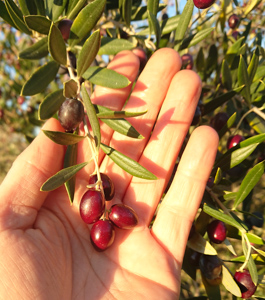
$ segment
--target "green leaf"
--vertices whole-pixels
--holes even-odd
[[[236,120],[237,113],[235,112],[228,120],[225,125],[221,128],[222,129],[218,131],[219,139],[223,137],[227,131],[228,129],[232,127]]]
[[[248,232],[246,233],[245,233],[250,243],[252,243],[258,245],[265,245],[265,241],[260,237],[256,235],[253,233]]]
[[[75,145],[71,145],[67,146],[66,152],[64,158],[64,168],[70,167],[76,165],[77,162],[78,144],[73,144]],[[64,183],[71,205],[72,204],[74,200],[75,188],[76,179],[76,175],[74,175],[74,176]]]
[[[36,70],[26,82],[23,86],[21,91],[21,95],[27,96],[32,95],[34,95],[43,91],[54,78],[55,78],[59,68],[59,64],[54,61],[50,61]]]
[[[242,95],[249,105],[251,105],[250,85],[250,83],[251,83],[248,75],[247,66],[243,57],[241,55],[238,70],[238,83],[241,87],[241,85],[245,85],[245,88],[241,91],[241,95]]]
[[[106,108],[106,107],[94,104],[97,113],[97,117],[103,119],[107,118],[108,119],[114,119],[127,118],[140,116],[146,113],[148,111],[138,112],[119,111],[114,111]]]
[[[44,5],[44,1],[34,0],[35,4],[37,8],[37,14],[39,15],[46,16],[45,11]]]
[[[51,191],[56,189],[62,185],[70,179],[80,170],[88,164],[88,162],[84,162],[79,164],[65,168],[61,170],[57,173],[48,179],[42,186],[40,190],[43,191]]]
[[[138,6],[135,4],[133,4],[132,9],[132,18],[131,16],[132,21],[136,21],[145,20],[148,18],[147,11],[147,7],[146,5]],[[163,10],[168,6],[166,5],[161,3],[158,7],[158,12]],[[155,14],[156,16],[156,13]]]
[[[120,119],[102,119],[100,120],[109,126],[109,127],[118,132],[129,137],[139,139],[143,139],[144,137],[126,120],[122,118],[118,118]],[[101,112],[106,113],[110,113],[114,112],[105,107],[101,106],[96,106],[95,105],[96,113]]]
[[[42,130],[46,136],[52,140],[54,142],[61,145],[72,145],[77,143],[86,138],[86,136],[82,136],[75,134],[62,132],[58,131],[54,131]]]
[[[242,43],[245,38],[244,36],[240,38],[234,43],[232,45],[227,51],[225,57],[226,61],[229,63],[230,67],[235,57],[236,56],[237,56]]]
[[[9,14],[9,13],[3,1],[0,1],[0,17],[4,19],[3,20],[9,24],[13,27],[17,29],[18,29],[16,25],[13,21]]]
[[[245,199],[252,189],[253,189],[260,179],[264,172],[264,161],[263,161],[254,166],[246,175],[243,180],[241,184],[234,203],[233,208],[234,209],[241,203],[242,203],[244,199]]]
[[[229,100],[235,95],[240,93],[244,87],[245,86],[241,86],[239,87],[234,89],[215,98],[204,105],[203,115],[206,115],[211,112],[215,110],[215,109],[223,104]]]
[[[71,48],[72,48],[84,39],[94,27],[99,19],[104,9],[106,2],[106,0],[94,0],[96,1],[91,2],[84,7],[77,16],[74,21],[71,27],[70,36],[68,40],[68,42]]]
[[[31,34],[31,32],[26,25],[23,19],[23,15],[21,11],[15,3],[14,1],[10,0],[5,0],[5,2],[6,8],[13,22],[19,30],[29,35]]]
[[[242,293],[238,285],[235,281],[233,277],[227,268],[223,265],[222,268],[222,283],[226,289],[228,291],[232,294],[238,297],[241,297]]]
[[[132,7],[132,0],[122,0],[122,4],[120,8],[121,10],[122,17],[125,22],[126,25],[129,29],[131,21]]]
[[[161,29],[158,21],[155,15],[153,15],[149,10],[148,13],[148,17],[150,29],[150,35],[153,30],[154,32],[156,37],[156,41],[157,49],[160,41],[161,33]]]
[[[66,46],[64,40],[60,31],[57,26],[54,25],[54,23],[52,23],[49,34],[48,39],[48,43],[49,51],[53,59],[60,64],[65,65],[67,65],[67,59]]]
[[[37,13],[37,8],[34,1],[30,0],[18,0],[23,14],[24,16],[29,15],[36,15]]]
[[[257,254],[253,254],[251,255],[254,260],[255,261],[257,265],[265,265],[265,258]],[[245,257],[244,255],[240,256],[239,256],[230,260],[232,262],[237,262],[244,263],[246,258]]]
[[[68,3],[67,11],[67,15],[68,19],[74,20],[74,19],[76,16],[81,10],[84,6],[86,4],[87,0],[69,0]]]
[[[223,170],[221,171],[226,171],[234,167],[239,164],[247,158],[256,148],[258,144],[257,142],[256,144],[252,144],[245,147],[243,147],[238,145],[230,149],[215,162],[214,169],[215,169],[219,167]]]
[[[189,240],[188,239],[187,245],[189,248],[197,252],[207,255],[217,255],[217,253],[214,247],[197,232],[195,232]]]
[[[247,120],[249,124],[257,133],[262,134],[265,132],[265,120],[258,115],[256,115],[256,114],[252,112],[246,116],[246,120]]]
[[[187,48],[189,48],[196,45],[207,37],[215,28],[207,28],[202,30],[197,32],[197,33],[192,35],[187,38],[184,39],[179,47],[179,50],[183,50]]]
[[[263,1],[261,0],[254,0],[247,2],[247,4],[245,8],[244,9],[244,17],[245,17],[253,10]]]
[[[202,280],[204,286],[209,300],[222,300],[220,290],[220,286],[218,285],[213,285],[209,284],[207,280],[205,278],[201,272],[201,276]]]
[[[48,37],[44,37],[35,43],[31,46],[27,48],[19,53],[19,59],[38,60],[48,55],[49,51],[48,50]]]
[[[253,54],[252,58],[248,67],[247,70],[249,78],[250,84],[252,83],[258,67],[259,63],[259,48],[257,47]]]
[[[221,80],[223,85],[227,90],[231,90],[232,88],[232,78],[231,71],[229,67],[229,65],[225,59],[224,59],[222,63],[221,70]]]
[[[258,81],[264,77],[265,77],[265,66],[258,66],[257,70],[254,77],[253,82]]]
[[[202,46],[198,52],[196,59],[196,67],[199,73],[200,72],[202,73],[205,69],[205,60],[203,50]]]
[[[79,54],[77,61],[77,76],[81,77],[89,67],[94,60],[98,52],[100,47],[101,39],[100,31],[98,30],[97,30],[86,40]]]
[[[214,43],[210,47],[208,56],[206,60],[206,76],[210,76],[212,72],[216,70],[217,69],[218,59],[218,50]]]
[[[244,229],[241,224],[232,217],[226,214],[220,209],[215,208],[210,206],[205,203],[204,203],[203,207],[203,211],[214,218],[224,222],[225,223],[235,227],[240,230]],[[243,224],[243,221],[242,222]]]
[[[71,79],[63,83],[64,84],[63,93],[64,97],[69,98],[76,98],[78,89],[78,85],[76,81],[73,79]]]
[[[49,33],[52,21],[45,17],[40,15],[27,15],[29,16],[24,16],[24,18],[25,22],[30,29],[38,32],[42,34],[48,35],[48,33]]]
[[[180,17],[180,15],[176,15],[166,20],[163,21],[165,22],[160,22],[159,24],[162,31],[162,35],[164,35],[171,32],[177,28]],[[150,32],[150,28],[146,28],[136,33],[137,36],[145,36],[149,34]],[[155,33],[152,30],[151,34]],[[148,16],[147,14],[146,19]]]
[[[155,180],[158,178],[157,177],[137,162],[118,151],[113,148],[101,143],[100,146],[103,151],[120,167],[127,172],[133,176],[149,180]]]
[[[99,122],[96,113],[95,108],[91,101],[88,93],[85,87],[84,82],[81,87],[81,91],[85,108],[86,110],[89,121],[93,132],[95,143],[98,150],[101,142],[101,135]]]
[[[192,15],[194,6],[193,0],[188,0],[186,3],[182,13],[179,20],[178,26],[175,32],[175,39],[176,43],[174,48],[177,52],[183,39],[187,29],[191,20]]]
[[[258,276],[257,269],[256,265],[252,256],[250,256],[248,262],[248,264],[247,264],[252,280],[255,285],[257,285],[258,281]]]
[[[63,12],[68,1],[66,0],[55,1],[53,0],[45,0],[44,3],[45,3],[45,7],[46,15],[52,20],[57,20]]]
[[[134,44],[124,39],[120,39],[105,37],[103,37],[101,41],[101,46],[98,53],[100,55],[105,55],[103,54],[110,55],[115,55],[119,52],[125,50],[130,50],[134,48],[135,46]]]
[[[59,109],[61,105],[65,100],[65,98],[63,94],[63,90],[61,89],[59,90],[57,90],[47,95],[41,103],[39,107],[38,114],[39,119],[41,120],[45,120],[51,118]]]
[[[26,1],[24,0],[18,0],[19,4],[20,7],[23,15],[29,15],[29,13]]]
[[[126,87],[131,83],[126,76],[120,74],[113,70],[96,66],[92,66],[94,67],[89,67],[83,75],[82,77],[87,80],[96,85],[102,86],[114,89],[118,89]]]
[[[157,15],[159,4],[159,0],[148,0],[147,3],[147,7],[148,11],[152,13],[155,17]]]

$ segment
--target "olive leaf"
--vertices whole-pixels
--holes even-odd
[[[49,52],[48,47],[48,37],[44,37],[35,43],[31,46],[23,50],[19,53],[19,59],[38,60],[48,55]]]
[[[245,85],[245,88],[241,91],[241,95],[242,95],[249,105],[251,105],[250,85],[250,79],[248,74],[247,67],[246,63],[242,55],[240,58],[238,70],[238,84],[241,85]]]
[[[63,85],[64,85],[63,92],[64,97],[69,98],[76,98],[78,89],[78,85],[76,81],[74,79],[70,79],[70,80],[64,82]]]
[[[155,15],[153,14],[149,11],[148,12],[148,17],[150,29],[150,35],[152,31],[154,31],[156,38],[156,44],[158,48],[158,46],[160,41],[161,35],[161,30],[160,25]]]
[[[60,16],[64,10],[66,5],[68,1],[69,0],[62,0],[58,1],[50,0],[46,0],[44,1],[46,14],[51,20],[57,20]]]
[[[92,66],[94,67],[89,67],[82,76],[85,79],[96,85],[104,86],[109,88],[118,89],[126,87],[131,83],[126,76],[120,74],[113,70],[96,66]]]
[[[50,61],[36,70],[26,82],[23,86],[21,91],[21,95],[27,96],[30,95],[34,95],[43,91],[54,78],[55,78],[59,68],[59,64],[58,63],[54,61]]]
[[[101,139],[101,135],[99,122],[96,113],[95,108],[91,101],[88,93],[85,87],[85,86],[84,82],[81,87],[81,91],[84,104],[87,114],[90,124],[93,132],[95,143],[98,150],[100,145]]]
[[[101,41],[101,46],[98,53],[100,55],[105,55],[103,54],[110,55],[114,55],[121,51],[126,50],[130,50],[134,48],[136,46],[132,43],[124,39],[119,39],[107,37],[103,37]]]
[[[224,136],[227,131],[227,130],[231,128],[235,122],[236,121],[237,113],[235,112],[234,114],[230,116],[225,125],[218,131],[219,139],[220,139]]]
[[[39,106],[38,112],[38,116],[40,120],[45,120],[51,118],[59,109],[62,103],[64,102],[65,98],[63,94],[63,90],[61,89],[59,90],[57,90],[47,95],[44,99]]]
[[[77,143],[86,138],[86,136],[81,136],[76,134],[68,133],[57,131],[42,130],[46,136],[56,143],[62,145],[72,145]]]
[[[131,20],[132,8],[132,0],[121,0],[120,7],[122,17],[125,22],[126,26],[129,27],[130,27]]]
[[[29,15],[36,15],[37,13],[37,8],[34,1],[30,0],[18,0],[21,10],[24,16]]]
[[[220,209],[215,208],[205,203],[204,203],[203,207],[203,211],[209,215],[225,223],[233,226],[240,230],[243,230],[244,228],[241,223],[240,223],[232,217],[226,214]],[[242,222],[243,224],[243,221]]]
[[[78,144],[73,144],[75,145],[71,145],[67,146],[67,147],[64,159],[64,168],[70,167],[76,165],[77,160],[77,156]],[[75,175],[72,177],[64,183],[69,199],[71,204],[72,204],[74,200],[75,188],[76,179],[76,175]]]
[[[230,149],[215,162],[214,169],[215,169],[219,167],[223,170],[221,171],[226,171],[236,166],[246,159],[256,148],[259,144],[257,143],[240,148],[238,145]]]
[[[114,111],[103,106],[98,105],[94,104],[95,110],[96,108],[97,117],[101,119],[106,119],[104,118],[113,119],[127,118],[140,116],[146,113],[148,111],[137,112],[119,111]]]
[[[94,27],[97,22],[99,19],[104,9],[106,2],[106,0],[96,0],[92,2],[91,2],[84,7],[79,13],[75,19],[71,27],[70,36],[68,40],[69,46],[72,48],[84,39]]]
[[[53,23],[52,22],[50,29],[48,37],[48,43],[49,51],[53,59],[60,64],[65,65],[67,64],[67,59],[66,46],[64,40],[60,31],[57,26]]]
[[[201,41],[205,39],[214,29],[215,28],[208,28],[201,30],[190,36],[182,40],[181,44],[179,47],[179,51],[184,49],[192,47],[196,45]]]
[[[206,115],[211,112],[215,110],[215,109],[223,104],[232,98],[232,97],[241,92],[244,87],[245,86],[241,86],[239,87],[234,89],[228,92],[216,97],[212,100],[208,102],[204,105],[203,115]]]
[[[180,17],[180,15],[175,15],[177,16],[170,17],[170,18],[163,22],[159,22],[160,27],[162,31],[162,33],[160,34],[164,35],[171,32],[177,28]],[[141,36],[145,36],[149,34],[150,32],[150,28],[146,28],[146,29],[141,30],[135,34],[140,37]],[[152,34],[154,33],[152,29],[151,35]],[[148,17],[147,15],[146,17]]]
[[[97,54],[100,47],[101,37],[100,32],[101,31],[97,30],[86,40],[79,54],[77,61],[77,76],[81,77],[89,67],[94,60]]]
[[[248,67],[247,70],[249,76],[249,80],[251,84],[252,83],[256,73],[259,63],[259,48],[257,47],[254,52]]]
[[[191,20],[192,15],[194,6],[193,0],[188,0],[186,3],[182,13],[179,20],[178,26],[175,32],[175,45],[174,49],[177,51],[179,50],[180,46],[185,34]]]
[[[242,293],[238,285],[235,281],[233,277],[227,268],[223,264],[222,269],[222,283],[227,290],[228,291],[234,295],[238,297],[241,297]]]
[[[40,33],[43,34],[48,35],[49,33],[52,21],[45,17],[40,15],[26,15],[28,16],[24,16],[24,18],[25,22],[30,29]]]
[[[109,127],[118,132],[121,134],[125,135],[132,138],[142,139],[144,138],[128,121],[122,118],[116,119],[108,119],[105,118],[100,120],[109,126]],[[100,112],[105,113],[112,113],[114,112],[105,107],[101,106],[95,106],[96,112],[96,113]]]
[[[227,90],[231,90],[232,88],[232,78],[231,71],[229,67],[229,65],[225,59],[224,59],[222,63],[221,70],[221,80],[223,85]]]
[[[0,1],[0,17],[6,22],[13,27],[17,29],[18,29],[16,25],[13,21],[6,7],[6,6],[3,1]]]
[[[197,252],[208,255],[217,255],[217,253],[213,246],[206,240],[197,232],[195,232],[189,240],[188,239],[187,245],[189,248]]]
[[[117,165],[130,174],[136,177],[137,177],[149,180],[155,180],[158,178],[157,177],[137,162],[118,151],[113,148],[101,143],[100,146],[101,148]]]
[[[31,34],[31,32],[27,26],[24,21],[22,12],[21,11],[15,3],[14,1],[10,0],[5,0],[5,2],[6,8],[13,22],[19,30],[29,35]]]
[[[51,191],[56,189],[62,185],[70,179],[79,171],[88,164],[88,162],[84,162],[79,164],[65,168],[61,170],[57,173],[48,179],[42,186],[40,190],[43,191]]]
[[[247,196],[250,192],[256,185],[260,179],[264,172],[264,161],[263,161],[254,166],[246,175],[243,180],[237,193],[236,198],[233,205],[233,209],[234,209],[241,203],[242,203]]]

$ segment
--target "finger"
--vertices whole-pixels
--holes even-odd
[[[168,181],[176,161],[181,147],[193,118],[194,114],[201,91],[201,81],[199,77],[194,71],[184,70],[177,73],[172,80],[165,100],[162,107],[150,140],[139,161],[140,164],[156,175],[158,179],[154,181],[149,181],[137,178],[133,178],[125,194],[126,203],[130,206],[134,207],[142,223],[148,226],[163,193],[165,185]]]
[[[1,200],[0,211],[0,226],[1,230],[12,228],[27,228],[33,224],[37,214],[48,193],[40,191],[42,184],[51,176],[58,172],[62,166],[64,150],[63,146],[57,144],[47,138],[42,131],[31,144],[16,160],[0,187]],[[50,119],[44,126],[43,129],[48,130],[56,130],[61,131],[62,129],[58,121],[54,119]]]
[[[127,77],[131,83],[131,84],[124,88],[118,89],[114,89],[97,86],[92,96],[91,97],[91,101],[95,104],[102,105],[116,111],[122,110],[123,106],[129,95],[131,91],[132,85],[136,78],[138,73],[139,67],[139,58],[130,51],[122,51],[115,56],[113,60],[109,63],[108,68],[109,68]],[[79,172],[77,178],[78,185],[77,183],[76,197],[80,199],[80,196],[84,191],[88,176],[93,172],[95,167],[93,163],[91,163],[84,169]],[[90,160],[92,155],[89,149],[88,140],[83,140],[85,141],[79,143],[78,159],[77,163],[79,163]],[[100,120],[101,136],[101,142],[108,145],[113,133],[113,130]],[[100,151],[98,162],[100,164],[104,156],[104,153]]]
[[[155,53],[149,60],[145,68],[141,74],[137,82],[126,107],[127,110],[136,111],[148,111],[145,115],[135,118],[130,118],[129,121],[145,138],[141,140],[138,140],[123,136],[115,132],[112,137],[110,146],[136,161],[138,161],[141,154],[147,142],[162,104],[172,79],[181,66],[181,61],[179,55],[172,49],[163,48],[155,52]],[[115,201],[118,202],[122,199],[126,189],[131,179],[131,175],[122,170],[121,168],[116,165],[106,156],[101,166],[101,169],[108,173],[113,180],[116,188]]]
[[[202,198],[205,189],[206,183],[210,175],[215,159],[218,143],[218,135],[212,128],[205,126],[201,126],[194,131],[183,154],[173,181],[171,186],[162,203],[152,228],[152,234],[157,240],[167,251],[173,255],[178,262],[182,261],[189,232]]]

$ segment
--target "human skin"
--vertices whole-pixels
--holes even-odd
[[[104,252],[97,252],[91,244],[89,234],[91,225],[87,225],[81,220],[78,207],[80,200],[86,189],[88,177],[94,170],[93,162],[77,173],[76,193],[73,205],[70,205],[64,186],[51,192],[41,192],[40,188],[43,183],[62,168],[65,147],[54,143],[41,132],[31,144],[16,160],[0,187],[0,245],[1,249],[0,264],[0,299],[45,299],[53,300],[82,299],[97,300],[101,299],[136,300],[178,299],[180,290],[180,275],[182,262],[190,229],[204,192],[215,158],[218,142],[218,134],[209,126],[201,126],[194,130],[182,156],[174,179],[161,205],[151,231],[149,225],[169,179],[179,152],[193,117],[201,91],[201,82],[197,74],[190,70],[181,70],[181,60],[178,54],[172,49],[163,48],[155,52],[139,77],[125,109],[135,111],[148,111],[145,115],[128,120],[145,138],[137,141],[114,132],[103,123],[101,125],[103,142],[137,161],[157,176],[157,180],[151,181],[133,177],[117,166],[100,151],[99,158],[100,170],[108,175],[113,180],[116,192],[114,198],[108,205],[122,202],[135,210],[139,218],[139,224],[132,230],[115,229],[116,235],[113,245]],[[92,98],[93,103],[102,104],[116,110],[121,110],[130,92],[130,87],[119,90],[97,87]],[[133,82],[137,76],[139,64],[137,57],[131,51],[125,51],[118,54],[110,64],[109,67],[126,76]],[[91,156],[87,141],[81,141],[78,154],[78,163],[90,160]],[[63,130],[58,121],[50,118],[44,126],[45,130]]]

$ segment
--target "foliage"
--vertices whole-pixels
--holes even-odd
[[[86,138],[93,144],[95,153],[102,150],[118,165],[132,175],[151,180],[155,179],[154,175],[134,161],[114,149],[102,144],[99,119],[116,131],[135,139],[143,138],[126,119],[144,114],[123,111],[115,112],[106,107],[92,104],[90,97],[96,84],[111,88],[122,88],[130,84],[126,77],[106,68],[113,55],[125,49],[129,50],[138,47],[145,51],[148,59],[158,48],[169,47],[179,51],[180,55],[189,53],[195,63],[191,66],[201,77],[203,87],[199,103],[200,119],[190,127],[187,140],[194,128],[203,124],[212,125],[213,118],[220,112],[226,112],[229,118],[218,131],[220,141],[218,154],[203,199],[195,221],[196,234],[192,236],[188,243],[182,270],[194,280],[198,280],[197,267],[192,265],[192,251],[222,257],[222,286],[213,286],[202,277],[205,290],[200,296],[189,299],[206,299],[203,295],[207,294],[209,299],[220,299],[224,290],[232,294],[234,299],[242,295],[231,274],[240,265],[239,269],[248,268],[254,283],[259,285],[256,294],[261,300],[265,269],[262,230],[250,226],[248,217],[252,214],[256,188],[264,173],[265,146],[265,115],[262,111],[265,107],[265,56],[263,36],[265,32],[264,1],[258,0],[243,2],[228,0],[218,1],[204,11],[196,9],[192,0],[187,1],[182,12],[178,11],[178,1],[173,16],[168,17],[170,5],[153,0],[148,0],[146,4],[138,0],[127,1],[85,0],[64,0],[56,4],[52,1],[6,0],[0,2],[0,124],[25,135],[28,141],[32,140],[45,120],[57,116],[57,111],[65,98],[78,98],[84,105],[92,131],[87,130],[85,136],[80,136],[77,130],[72,133],[45,131],[46,135],[55,142],[67,146],[64,168],[43,184],[42,190],[51,190],[65,184],[71,203],[73,199],[75,174],[89,162],[75,164],[78,142]],[[211,244],[206,232],[207,225],[213,218],[223,221],[227,227],[227,238],[222,245]],[[72,21],[69,37],[65,38],[58,26],[64,18]],[[241,134],[245,140],[227,150],[227,141],[231,135]],[[228,27],[227,19],[234,13],[239,16],[239,25],[234,29]],[[257,209],[264,214],[263,207]]]

